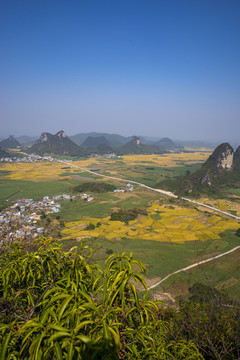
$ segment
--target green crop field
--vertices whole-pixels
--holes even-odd
[[[151,199],[154,199],[155,195],[152,193],[137,191],[126,195],[123,200],[113,193],[104,193],[100,194],[90,193],[94,198],[94,200],[90,202],[85,201],[78,197],[71,201],[61,201],[61,217],[68,221],[80,220],[84,217],[103,218],[111,214],[114,210],[116,208],[128,209],[147,206],[147,205]]]
[[[181,244],[175,243],[164,243],[148,240],[136,239],[118,238],[113,240],[109,240],[100,237],[83,240],[83,243],[90,245],[93,249],[93,261],[102,265],[110,253],[120,253],[124,252],[129,253],[133,252],[135,258],[140,259],[146,267],[146,274],[147,282],[152,278],[161,278],[174,271],[210,257],[214,256],[227,251],[239,245],[239,238],[230,231],[226,231],[222,239],[210,240],[202,242],[200,241],[189,242]],[[201,269],[195,268],[188,272],[183,272],[173,276],[157,287],[156,290],[160,290],[168,291],[174,281],[183,279],[188,281],[189,285],[197,281],[208,282]],[[223,264],[221,271],[217,269],[214,273],[215,278],[221,276],[225,273],[224,278],[227,279],[229,275],[229,271]],[[63,241],[64,246],[71,247],[78,243],[73,239]],[[234,255],[227,255],[226,259],[213,261],[214,265],[217,262],[229,265],[229,258]],[[211,269],[212,262],[208,265],[204,265],[204,269],[207,268]],[[240,282],[235,286],[240,292]],[[233,256],[239,259],[239,252]],[[239,273],[239,266],[237,266],[236,273]],[[209,271],[209,277],[211,278],[211,271]]]
[[[7,200],[12,201],[18,198],[33,198],[34,200],[38,200],[42,198],[47,195],[51,196],[66,192],[74,185],[78,184],[78,182],[74,180],[64,179],[65,180],[42,182],[32,182],[30,181],[18,180],[0,179],[0,200]]]
[[[240,284],[240,248],[234,252],[208,263],[196,267],[190,270],[173,275],[167,279],[156,288],[158,290],[171,293],[173,296],[180,295],[180,298],[184,298],[188,295],[186,289],[196,283],[204,283],[219,290],[223,291],[236,301],[239,302]],[[239,245],[239,237],[235,236],[231,231],[226,231],[223,235],[223,239],[219,240],[208,241],[205,245],[206,246],[203,253],[200,248],[196,249],[191,261],[195,263],[199,261],[204,260],[205,256],[209,257],[214,256],[227,251]],[[184,282],[185,286],[181,286]],[[181,291],[178,290],[182,287]]]

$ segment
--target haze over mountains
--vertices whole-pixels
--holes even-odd
[[[50,154],[76,156],[80,156],[94,154],[109,154],[114,153],[118,155],[131,154],[155,153],[157,154],[172,151],[178,151],[184,147],[177,145],[169,138],[160,138],[156,141],[148,138],[134,136],[126,137],[117,134],[97,133],[78,134],[74,136],[68,137],[62,129],[54,135],[47,132],[42,133],[39,139],[32,145],[33,139],[25,136],[21,136],[21,144],[12,136],[1,142],[4,146],[3,148],[12,149],[17,148],[21,148],[28,153],[33,153],[41,155],[46,154]]]
[[[87,143],[91,140],[89,139],[87,141],[86,147],[93,147],[97,145],[104,143],[108,145],[113,149],[118,148],[132,140],[133,136],[125,136],[118,134],[107,133],[97,132],[86,132],[84,133],[80,133],[73,135],[68,136],[70,140],[71,140],[78,145],[82,145],[87,138],[98,138],[100,139],[96,139],[96,143],[89,144]],[[202,140],[184,140],[179,138],[173,139],[171,136],[171,139],[163,136],[158,136],[136,135],[141,140],[142,144],[153,145],[151,144],[161,145],[161,148],[164,148],[164,142],[169,140],[173,142],[175,146],[179,146],[180,148],[187,147],[199,148],[202,147],[214,148],[220,143],[227,140],[225,138],[221,139],[224,141],[215,141],[217,140],[208,141],[204,139]],[[12,136],[14,138],[18,141],[21,147],[29,146],[35,144],[39,137],[40,136],[31,136],[27,135],[15,136],[10,135],[8,139]],[[232,145],[235,149],[239,145],[238,142],[230,141],[228,138],[228,140]],[[2,136],[0,136],[0,142],[7,140]],[[167,149],[171,143],[168,143]]]

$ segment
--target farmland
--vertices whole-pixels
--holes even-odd
[[[66,239],[77,238],[80,240],[87,237],[97,237],[101,236],[110,240],[119,237],[124,237],[134,239],[141,238],[144,240],[153,240],[163,242],[172,242],[183,243],[189,241],[216,239],[220,239],[219,234],[230,228],[236,230],[240,226],[235,220],[223,219],[218,215],[209,215],[195,209],[176,206],[160,205],[154,202],[147,210],[147,216],[141,216],[135,220],[131,221],[127,224],[117,221],[110,221],[109,217],[102,218],[86,217],[80,221],[66,223],[66,228],[62,232]],[[94,230],[84,230],[90,222],[95,226],[98,225]]]
[[[188,170],[193,171],[200,167],[200,165],[209,155],[211,151],[205,151],[198,151],[175,154],[149,155],[127,155],[120,158],[113,159],[93,157],[82,160],[74,161],[74,165],[84,168],[93,169],[102,174],[121,175],[120,177],[127,178],[129,176],[137,179],[150,176],[154,180],[155,176],[157,181],[159,177],[176,176]],[[45,181],[50,180],[56,180],[63,177],[70,177],[75,174],[88,177],[88,174],[83,172],[79,173],[79,170],[71,168],[70,166],[65,166],[61,163],[44,161],[46,162],[34,163],[13,163],[1,164],[1,172],[7,172],[5,176],[6,178],[14,180]]]
[[[90,244],[94,250],[93,259],[101,265],[111,252],[133,251],[135,257],[139,258],[147,266],[146,278],[148,285],[158,280],[169,273],[178,269],[228,250],[239,244],[239,238],[234,234],[240,226],[238,221],[191,204],[184,203],[179,199],[170,199],[161,194],[152,192],[135,185],[132,192],[91,193],[94,200],[88,203],[79,197],[71,201],[62,201],[60,216],[64,221],[65,225],[61,232],[61,240],[64,246],[69,247],[77,243],[81,240],[86,244]],[[37,163],[9,163],[0,165],[0,202],[10,204],[15,198],[25,198],[29,197],[37,200],[47,195],[51,196],[72,191],[73,187],[85,181],[106,181],[105,179],[61,163],[44,161]],[[211,149],[189,149],[186,153],[155,155],[130,155],[112,159],[101,157],[95,157],[74,161],[74,165],[93,170],[100,174],[138,181],[152,187],[160,180],[166,179],[192,172],[198,169],[211,153]],[[227,259],[206,265],[207,276],[211,279],[211,266],[214,267],[214,276],[219,287],[226,288],[234,298],[240,289],[238,269],[234,268],[234,276],[230,276]],[[193,269],[190,274],[181,273],[168,280],[155,291],[168,291],[175,296],[187,294],[176,291],[176,283],[183,284],[182,289],[186,288],[201,278],[204,283],[201,270]],[[199,201],[240,216],[239,189],[234,189],[226,193],[226,197],[221,199],[201,198]],[[110,217],[112,213],[121,209],[125,211],[131,209],[140,212],[134,220],[126,221],[111,221]],[[108,180],[107,181],[119,188],[124,184],[120,181]],[[233,258],[238,258],[239,253],[235,253]],[[53,219],[57,215],[51,215]]]

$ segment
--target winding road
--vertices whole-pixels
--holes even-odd
[[[81,170],[98,176],[115,180],[120,181],[131,183],[155,192],[161,193],[172,198],[179,198],[171,192],[160,189],[156,189],[135,181],[114,177],[107,175],[100,174],[88,169],[66,162],[62,160],[58,160],[58,161],[71,166],[77,168]],[[238,246],[228,251],[218,255],[201,261],[180,269],[173,272],[169,274],[156,283],[147,288],[150,290],[156,287],[173,275],[193,268],[209,262],[224,256],[233,252],[240,248],[240,246]],[[178,197],[185,201],[190,202],[199,206],[202,206],[216,212],[222,213],[224,215],[231,217],[240,221],[240,217],[219,209],[203,203],[183,197]]]
[[[156,283],[152,285],[148,288],[148,290],[152,289],[156,287],[171,276],[175,274],[179,273],[183,271],[186,271],[193,268],[201,265],[219,258],[229,254],[237,250],[238,249],[240,249],[240,246],[238,246],[228,251],[213,257],[209,258],[205,260],[200,261],[196,263],[180,269],[173,272],[169,274]]]
[[[240,220],[240,217],[237,216],[233,214],[221,210],[206,204],[190,199],[183,197],[179,197],[174,194],[174,193],[160,189],[156,189],[148,186],[144,184],[131,180],[114,177],[108,175],[100,174],[91,170],[78,166],[63,160],[55,160],[57,161],[68,165],[69,166],[80,169],[80,170],[100,177],[107,178],[115,180],[129,183],[134,184],[147,189],[151,191],[161,193],[172,198],[178,198],[185,201],[193,203],[199,206],[202,206],[216,212],[222,213],[224,215],[231,217],[235,219]]]

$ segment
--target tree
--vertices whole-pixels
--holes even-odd
[[[193,342],[185,340],[166,342],[168,323],[161,319],[159,304],[148,299],[147,288],[142,276],[133,270],[137,268],[144,272],[144,267],[140,261],[134,260],[131,253],[129,257],[124,253],[120,255],[113,254],[106,260],[104,270],[95,264],[90,264],[91,248],[82,245],[72,248],[67,252],[63,251],[59,244],[44,240],[36,251],[30,254],[22,245],[16,244],[4,249],[1,255],[0,286],[0,309],[1,313],[0,338],[0,359],[104,359],[194,359],[203,359]],[[132,281],[140,283],[146,290],[144,294],[140,297]]]

